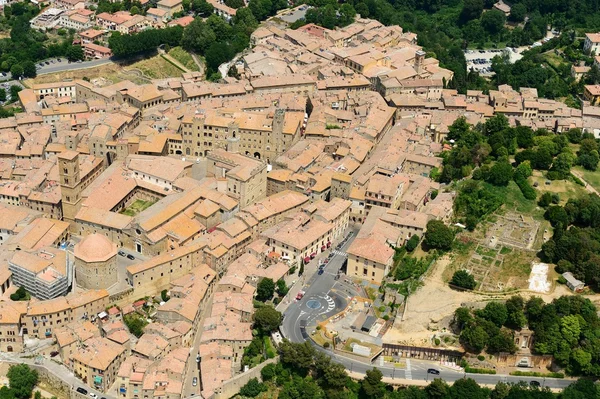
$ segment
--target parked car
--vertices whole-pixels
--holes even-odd
[[[53,351],[50,353],[50,357],[54,357],[60,354],[59,353],[58,351]]]
[[[305,293],[304,291],[299,291],[296,297],[296,300],[301,300],[303,297]]]
[[[87,395],[88,392],[84,389],[82,387],[78,387],[80,388],[77,388],[77,392],[78,392],[84,395]]]
[[[118,251],[118,255],[125,257],[126,255],[126,253],[124,251],[120,250]]]
[[[197,377],[193,377],[192,384],[193,386],[197,386],[198,380],[198,378]]]
[[[96,394],[92,392],[88,394],[90,395],[89,396],[94,399],[98,399],[98,398],[97,394]]]
[[[534,380],[533,380],[529,382],[530,386],[535,387],[540,387],[541,385],[538,381]]]
[[[134,260],[135,258],[133,255],[129,254],[127,254],[127,258],[131,260]]]
[[[430,368],[427,371],[428,375],[429,374],[439,375],[440,373],[440,371],[436,369]]]
[[[318,272],[318,275],[322,275],[324,273],[324,269],[320,268]]]

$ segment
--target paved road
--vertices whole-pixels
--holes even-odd
[[[338,272],[346,259],[345,252],[356,236],[356,231],[350,230],[351,236],[339,251],[333,251],[333,256],[326,265],[323,274],[319,275],[316,269],[316,265],[307,265],[315,267],[306,272],[312,274],[305,276],[308,280],[304,288],[305,294],[301,300],[297,301],[291,297],[291,302],[284,314],[282,329],[284,336],[293,342],[303,342],[307,339],[306,329],[320,321],[332,316],[346,308],[348,300],[360,292],[351,284],[345,283],[343,275],[337,280]],[[312,263],[317,263],[315,258]]]
[[[101,59],[81,62],[81,63],[74,62],[70,63],[64,59],[60,62],[51,63],[50,65],[44,65],[43,67],[39,68],[37,74],[39,75],[62,72],[70,70],[74,70],[83,69],[100,66],[101,65],[108,64],[114,62],[109,58],[104,58],[106,59]]]
[[[98,398],[115,399],[115,397],[92,388],[85,384],[63,365],[48,359],[44,359],[42,364],[36,364],[34,358],[25,358],[21,357],[29,354],[10,353],[0,352],[0,361],[17,364],[23,363],[45,368],[59,379],[69,384],[74,389],[81,387],[88,391],[88,393],[95,393]]]

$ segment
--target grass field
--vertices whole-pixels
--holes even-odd
[[[169,55],[178,61],[187,68],[191,71],[199,71],[198,65],[194,61],[191,55],[185,50],[181,47],[178,46],[171,49],[168,53]]]
[[[537,182],[538,186],[537,189],[540,195],[546,192],[556,193],[559,194],[561,200],[561,204],[564,204],[570,198],[576,198],[587,194],[585,188],[571,181],[559,180],[550,181],[550,184],[546,184],[547,179],[542,174],[540,171],[534,171],[533,176],[529,178],[529,182],[533,184]],[[598,183],[600,183],[600,175],[598,175]],[[592,181],[588,182],[593,185]]]
[[[135,200],[131,205],[120,212],[120,213],[125,215],[132,216],[132,217],[153,205],[155,202],[151,201]]]
[[[583,177],[584,180],[597,190],[600,191],[600,170],[592,171],[587,170],[585,169],[580,166],[577,166],[573,168],[573,169],[580,173]]]
[[[157,79],[172,77],[181,77],[183,72],[178,68],[167,61],[157,54],[156,56],[136,62],[126,67],[126,69],[138,69],[146,76],[150,78]]]

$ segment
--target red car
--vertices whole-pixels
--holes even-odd
[[[296,297],[296,300],[301,300],[303,297],[305,293],[304,291],[299,291]]]

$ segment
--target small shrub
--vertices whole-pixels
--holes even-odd
[[[485,356],[481,355],[477,356],[477,358],[479,361],[483,361],[485,360]]]
[[[439,346],[441,342],[440,339],[436,338],[435,338],[434,342],[436,346]]]
[[[324,348],[328,348],[330,347],[330,343],[329,342],[325,342],[323,345]]]
[[[385,321],[388,321],[390,317],[389,318],[389,314],[388,316],[387,314],[382,317]]]

